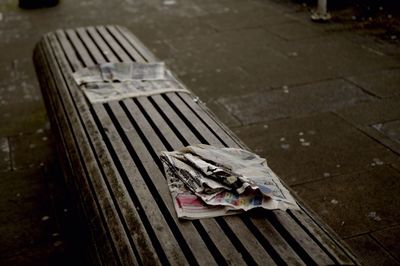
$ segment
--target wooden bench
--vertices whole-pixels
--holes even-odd
[[[190,144],[204,143],[219,146],[246,147],[199,102],[189,94],[176,92],[98,104],[89,104],[71,75],[76,69],[106,62],[151,62],[156,60],[137,38],[124,28],[117,26],[100,26],[67,30],[60,30],[46,35],[37,46],[34,53],[34,61],[51,122],[67,183],[87,223],[90,242],[90,258],[93,264],[138,264],[155,265],[166,264],[179,265],[183,264],[204,265],[285,264],[316,265],[341,264],[352,265],[358,263],[336,235],[302,207],[302,211],[258,211],[241,215],[191,221],[183,221],[177,219],[158,154],[164,150],[174,150]]]

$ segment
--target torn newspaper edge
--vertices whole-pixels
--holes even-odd
[[[73,73],[73,77],[91,103],[101,103],[134,97],[147,96],[170,92],[182,92],[191,93],[180,84],[166,68],[163,62],[148,63],[128,62],[120,63],[105,63],[81,69]]]
[[[162,152],[160,156],[164,166],[168,184],[177,214],[178,218],[189,219],[209,218],[218,216],[236,214],[256,208],[273,209],[300,209],[290,193],[282,184],[279,179],[267,165],[266,160],[251,152],[234,148],[219,148],[207,145],[200,144],[193,146],[188,146],[178,151],[168,152]]]

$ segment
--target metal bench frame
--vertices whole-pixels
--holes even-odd
[[[353,265],[358,263],[348,249],[335,234],[302,206],[302,211],[258,211],[241,215],[191,221],[182,221],[177,219],[158,155],[161,150],[173,150],[189,144],[204,143],[219,146],[246,147],[199,102],[187,93],[170,93],[93,105],[89,104],[71,75],[76,69],[106,62],[136,61],[149,62],[157,60],[134,35],[124,28],[117,26],[101,26],[59,31],[45,35],[34,51],[34,61],[60,156],[65,177],[81,213],[85,218],[90,241],[90,260],[94,264],[155,265],[166,264],[233,265],[256,264],[312,264],[316,265],[339,264]]]

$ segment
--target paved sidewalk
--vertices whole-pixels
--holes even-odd
[[[352,27],[355,22],[315,24],[309,20],[309,14],[300,4],[289,1],[266,0],[168,0],[62,1],[57,7],[33,10],[20,10],[12,0],[5,0],[0,3],[0,191],[0,264],[70,264],[79,262],[79,254],[74,247],[77,243],[72,224],[77,224],[71,212],[57,165],[51,134],[31,58],[34,45],[45,32],[63,28],[116,23],[128,27],[196,93],[238,136],[256,152],[267,159],[272,169],[328,224],[347,242],[366,265],[392,265],[400,263],[400,159],[400,48],[398,39],[383,40],[376,37],[381,30]]]

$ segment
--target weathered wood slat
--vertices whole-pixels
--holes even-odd
[[[323,252],[320,248],[304,231],[300,229],[299,225],[292,220],[285,212],[281,211],[272,212],[276,218],[278,223],[282,224],[288,232],[305,251],[310,257],[317,265],[330,265],[334,264],[334,263],[327,254]]]
[[[84,160],[90,173],[89,176],[93,176],[92,181],[95,190],[105,218],[111,220],[107,224],[115,243],[119,248],[116,249],[118,256],[123,262],[137,264],[135,253],[136,248],[145,249],[141,258],[145,261],[157,261],[149,255],[154,254],[147,249],[152,246],[138,245],[132,246],[131,242],[137,242],[137,244],[148,237],[144,230],[141,232],[136,232],[136,238],[132,238],[131,234],[127,234],[124,227],[126,221],[122,220],[120,212],[130,211],[130,217],[136,218],[128,221],[128,227],[132,230],[137,230],[137,224],[140,220],[135,217],[135,209],[129,199],[123,196],[127,194],[123,186],[120,178],[110,164],[111,160],[107,155],[105,147],[99,141],[100,135],[90,114],[89,109],[82,94],[78,89],[72,91],[68,90],[77,86],[71,79],[69,84],[65,84],[66,88],[60,91],[70,92],[70,95],[66,93],[63,96],[63,102],[69,105],[70,115],[71,119],[75,118],[77,120],[71,121],[77,129],[73,134],[79,138],[79,145],[82,149]],[[72,73],[72,71],[66,63],[67,58],[62,66],[60,61],[58,67],[60,72],[58,76],[63,77],[62,73]],[[96,157],[90,145],[96,145],[103,150],[102,156]],[[74,39],[72,43],[83,50],[83,46],[74,34],[70,33],[70,37]],[[53,48],[56,52],[61,50],[55,38],[52,43]],[[87,62],[92,62],[89,57],[80,54],[81,58]],[[102,166],[96,165],[96,161],[102,162]],[[83,136],[87,130],[89,134],[87,136]],[[61,53],[56,57],[63,58]],[[108,186],[112,186],[112,190],[108,189]],[[64,78],[68,80],[68,76],[64,76]],[[120,202],[117,205],[115,201]],[[72,54],[72,50],[68,53]]]
[[[87,185],[82,185],[82,180],[86,180],[82,165],[79,160],[76,153],[70,148],[73,140],[70,130],[64,130],[69,127],[66,124],[67,118],[64,113],[59,110],[62,106],[53,104],[53,94],[44,90],[43,96],[45,100],[46,106],[50,113],[59,115],[55,115],[49,116],[52,125],[57,125],[52,128],[56,131],[55,140],[58,144],[57,149],[60,161],[64,162],[61,166],[64,173],[66,182],[70,189],[78,192],[71,195],[71,197],[80,212],[84,215],[83,220],[90,221],[90,225],[86,227],[88,231],[88,241],[93,242],[93,248],[89,249],[90,255],[90,262],[100,264],[104,261],[103,256],[113,257],[112,249],[106,235],[102,233],[104,229],[101,222],[99,222],[100,216],[98,209],[92,197],[90,197],[90,191],[86,190]],[[37,67],[38,72],[44,74],[39,76],[39,82],[46,85],[42,89],[53,88],[57,88],[53,78],[46,75],[52,74],[46,59],[43,50],[43,43],[36,48],[35,57],[37,61],[42,62]],[[104,243],[103,248],[104,252],[100,253],[97,248],[97,240]],[[75,179],[74,176],[81,176],[83,179]]]
[[[141,59],[135,57],[135,61],[141,62],[142,61],[157,61],[157,59],[151,51],[134,35],[128,30],[124,27],[119,26],[115,26],[115,27],[130,44],[131,47],[137,51],[137,54],[139,54]]]
[[[77,35],[76,31],[72,30],[66,30],[65,32],[67,37],[70,41],[72,46],[76,47],[75,48],[75,51],[82,51],[86,50],[86,49],[84,45],[79,39],[78,35]],[[94,65],[94,61],[93,60],[88,53],[79,53],[79,59],[82,60],[83,64],[83,66],[89,66]],[[73,71],[76,71],[76,69],[73,69]]]
[[[55,128],[59,128],[59,133],[58,138],[62,138],[65,143],[66,144],[60,148],[64,148],[64,152],[67,152],[73,166],[71,170],[75,177],[81,177],[79,178],[74,178],[75,186],[80,189],[76,190],[82,192],[81,197],[87,208],[84,209],[87,216],[92,218],[88,219],[89,223],[94,223],[94,226],[90,226],[93,231],[93,236],[96,241],[104,242],[102,253],[100,253],[100,257],[106,256],[112,259],[114,256],[109,235],[105,234],[106,230],[103,223],[100,222],[96,223],[96,220],[101,219],[102,216],[99,210],[97,196],[91,192],[87,177],[87,171],[81,161],[77,148],[78,145],[72,129],[70,127],[70,119],[63,108],[63,104],[57,96],[58,87],[51,69],[51,63],[54,59],[49,52],[47,53],[43,52],[50,49],[47,41],[43,41],[36,54],[38,58],[43,58],[42,66],[48,66],[47,71],[43,73],[49,75],[43,75],[42,85],[44,83],[49,83],[48,87],[46,86],[41,86],[45,89],[51,89],[54,91],[44,90],[43,95],[49,99],[45,102],[52,107],[49,109],[57,120],[53,127]],[[117,258],[113,261],[118,262]]]
[[[143,264],[147,265],[168,264],[174,265],[195,264],[206,265],[283,264],[298,265],[355,264],[355,259],[341,243],[304,211],[273,211],[194,221],[182,221],[177,219],[158,154],[163,150],[173,150],[189,144],[206,143],[222,147],[246,147],[199,102],[195,101],[193,96],[183,93],[170,93],[93,105],[89,104],[71,76],[72,72],[80,68],[106,62],[153,62],[157,60],[141,42],[124,28],[117,26],[100,26],[61,31],[47,35],[35,51],[35,59],[43,70],[40,80],[45,96],[46,105],[51,114],[52,125],[56,130],[61,149],[65,151],[66,162],[63,168],[70,168],[72,188],[77,192],[76,199],[82,202],[82,210],[90,225],[90,238],[99,243],[91,250],[98,264]]]
[[[97,62],[95,63],[103,63],[107,61],[104,58],[102,53],[97,49],[92,49],[97,46],[96,45],[95,42],[93,42],[91,38],[88,34],[85,28],[77,28],[76,32],[79,37],[88,49],[90,49],[91,56],[95,58],[93,59]]]
[[[113,36],[112,37],[108,31],[108,29],[103,26],[96,27],[103,38],[104,38],[107,43],[112,49],[114,51],[114,55],[119,58],[125,58],[125,60],[132,60],[131,56],[119,45],[118,44]]]
[[[267,256],[265,252],[259,243],[253,238],[249,238],[251,233],[241,222],[236,216],[233,220],[231,217],[227,219],[227,223],[232,231],[234,235],[238,236],[242,242],[241,243],[252,256],[256,260],[254,261],[259,263],[263,261],[265,263]],[[200,140],[192,134],[192,131],[188,128],[183,127],[182,124],[185,124],[179,116],[175,115],[175,112],[169,107],[165,106],[166,102],[158,101],[156,98],[155,103],[160,103],[163,105],[161,110],[166,110],[166,116],[172,119],[174,125],[178,124],[180,133],[185,140],[189,143],[200,143]],[[173,149],[178,149],[182,147],[176,144],[178,143],[172,143],[171,145]],[[158,98],[161,96],[153,96]],[[164,130],[167,128],[163,128],[160,130]],[[271,259],[270,263],[274,262]]]
[[[197,260],[205,264],[209,264],[208,258],[212,257],[209,251],[205,245],[202,249],[199,243],[199,239],[201,242],[201,238],[194,238],[187,242],[191,243],[195,245],[192,249],[199,253]],[[114,103],[110,103],[111,109],[115,112],[117,112],[116,117],[120,117],[121,123],[124,130],[133,129],[124,115],[122,111],[119,106]],[[147,157],[150,163],[155,158],[149,157],[148,150],[145,146],[139,147],[141,152],[139,155],[142,161],[146,161]],[[108,116],[97,104],[95,110],[98,111],[97,115],[101,115],[101,121],[107,120],[106,116]],[[171,246],[171,248],[165,247],[167,254],[173,255],[180,250],[177,246]],[[191,228],[186,226],[186,236],[192,238],[196,235],[195,232],[195,228]],[[149,176],[154,177],[156,173],[150,172],[156,169],[155,165],[150,164],[148,169],[147,166],[149,164],[145,164],[146,171],[150,171]],[[162,232],[161,229],[166,230],[165,224],[164,227],[156,224],[152,226],[160,229],[156,235],[162,236]],[[122,58],[129,60],[126,54],[121,54],[121,49],[113,50],[114,54],[119,53]],[[110,39],[109,35],[107,41],[111,46],[112,49],[117,45]],[[139,136],[135,135],[133,143],[134,146],[139,144],[138,140]],[[168,244],[168,240],[171,236],[166,236],[166,238],[161,240],[162,244]],[[160,180],[163,182],[160,184],[156,184],[156,187],[165,187],[165,180]],[[169,191],[163,191],[161,195],[169,196]],[[118,148],[117,153],[118,154],[125,152]],[[158,173],[158,177],[162,179],[162,172]],[[140,197],[142,201],[145,201],[145,194],[141,197]],[[169,210],[173,212],[173,207],[171,203]],[[113,134],[113,144],[117,137]],[[128,169],[132,167],[129,163],[125,169]],[[101,31],[103,34],[105,30],[103,27]],[[152,211],[157,210],[155,206]],[[92,49],[93,50],[97,49],[94,46]],[[108,123],[107,127],[110,131],[109,125]],[[139,149],[135,146],[135,150]],[[184,227],[179,230],[184,230]],[[124,164],[125,160],[121,163]],[[170,215],[171,217],[175,216]],[[120,148],[123,146],[119,146]],[[200,260],[198,259],[203,258]]]
[[[154,185],[163,201],[164,206],[164,203],[169,211],[168,216],[174,220],[176,228],[180,226],[180,232],[174,232],[177,234],[181,233],[190,249],[195,259],[201,264],[213,263],[212,255],[203,241],[201,237],[197,232],[192,223],[180,223],[174,214],[174,210],[166,183],[164,178],[154,159],[149,152],[145,144],[140,140],[141,138],[139,133],[130,125],[130,121],[128,119],[123,113],[122,109],[117,105],[113,104],[112,109],[119,118],[119,122],[122,128],[130,128],[129,132],[126,137],[128,138],[130,145],[136,153],[143,165],[144,169]],[[143,170],[141,175],[144,175]]]
[[[128,43],[127,39],[125,38],[115,26],[108,26],[107,28],[109,31],[113,36],[127,52],[130,57],[136,59],[134,60],[140,62],[145,59],[137,52],[137,50],[131,45],[133,44]]]
[[[104,219],[110,219],[112,222],[107,223],[109,231],[114,243],[118,243],[120,245],[120,249],[115,249],[118,254],[118,258],[136,264],[134,255],[127,236],[124,232],[122,223],[118,218],[119,216],[115,204],[112,203],[112,198],[105,182],[104,182],[102,174],[96,163],[96,159],[89,144],[90,142],[84,134],[85,130],[83,127],[78,113],[74,106],[74,100],[71,99],[71,95],[67,93],[70,87],[63,80],[63,73],[71,73],[70,69],[67,70],[67,66],[54,65],[52,69],[55,71],[54,75],[60,77],[58,84],[66,87],[59,90],[64,104],[69,111],[68,115],[70,118],[71,124],[74,124],[74,136],[76,137],[79,147],[82,147],[81,151],[82,161],[85,161],[89,177],[93,177],[89,186],[92,186],[95,191],[93,192],[96,196],[102,210]],[[60,51],[57,41],[53,39],[51,43],[50,43],[55,51]],[[63,54],[55,54],[55,57],[62,58]]]
[[[256,226],[266,240],[268,240],[270,244],[276,251],[282,259],[285,262],[290,265],[306,265],[303,261],[287,243],[283,237],[279,233],[269,222],[265,222],[261,219],[254,218],[250,218],[252,223]]]
[[[185,118],[188,123],[193,123],[194,130],[198,132],[201,136],[207,135],[208,136],[208,140],[207,141],[210,145],[219,146],[223,146],[223,144],[214,134],[210,134],[209,135],[210,131],[206,126],[206,125],[201,122],[198,118],[175,93],[170,93],[166,94],[166,96],[174,105],[174,106],[178,107],[179,105],[179,111]]]
[[[88,27],[87,30],[89,34],[93,39],[97,45],[101,50],[102,51],[100,51],[103,57],[107,59],[102,59],[100,57],[96,57],[96,60],[99,62],[103,62],[101,61],[108,62],[118,62],[118,58],[110,51],[110,48],[98,32],[96,28],[92,27]]]
[[[336,239],[340,238],[331,230],[324,228],[319,224],[315,221],[309,215],[304,212],[308,211],[303,209],[302,211],[288,211],[293,218],[304,228],[304,230],[308,232],[311,237],[316,239],[316,241],[325,249],[327,253],[331,254],[331,258],[336,264],[351,265],[356,261],[355,257],[351,254],[346,254],[344,249],[340,246],[345,244],[336,243],[338,242],[332,237],[336,235]]]
[[[225,260],[241,264],[242,259],[238,252],[235,252],[235,248],[217,224],[214,219],[205,219],[198,222],[204,227],[204,229],[209,235],[223,256]],[[131,116],[135,118],[137,124],[143,131],[143,133],[151,143],[153,150],[156,154],[167,149],[158,136],[140,109],[130,100],[126,100],[124,103]],[[164,135],[165,131],[169,127],[167,126],[160,132],[165,136],[168,143],[172,148],[174,147],[181,146],[180,141],[172,137],[174,135],[172,131]],[[149,117],[153,118],[156,114],[155,109],[150,107],[150,103],[147,102],[148,105],[142,101],[142,105]],[[165,184],[165,190],[160,192],[166,195],[165,198],[168,202],[169,192]],[[174,210],[171,202],[171,210],[174,216]],[[147,100],[145,98],[139,98],[139,100]]]
[[[214,120],[213,116],[207,112],[206,113],[204,108],[198,103],[194,102],[194,98],[187,94],[180,94],[177,96],[181,97],[184,102],[200,117],[209,128],[213,130],[213,132],[222,138],[224,143],[227,145],[225,146],[234,147],[242,147],[243,149],[242,145],[239,145],[235,138],[230,134],[227,133],[221,125],[222,123],[218,122],[218,123]]]
[[[151,196],[151,192],[135,164],[126,145],[122,139],[110,117],[103,105],[99,104],[94,106],[94,109],[99,117],[99,120],[106,133],[111,150],[114,149],[116,158],[113,160],[119,160],[122,165],[124,173],[129,180],[132,189],[140,201],[140,206],[136,208],[143,208],[148,222],[150,223],[151,229],[156,231],[152,233],[153,237],[152,241],[157,243],[156,245],[162,247],[154,252],[163,252],[159,257],[166,257],[171,264],[185,264],[187,262],[184,256],[181,252],[181,249],[167,223],[163,218],[162,213],[158,207],[157,204]],[[133,126],[128,123],[121,125],[126,135],[132,134]],[[115,107],[111,106],[111,109],[115,110]],[[147,218],[151,216],[151,220]]]
[[[234,229],[234,233],[242,236],[240,240],[244,241],[249,238],[245,237],[248,235],[251,236],[251,232],[246,228],[241,223],[237,218],[233,219],[229,218],[229,220],[228,224]],[[260,245],[255,242],[253,238],[246,243],[249,245],[248,250],[251,250],[256,256],[260,254],[264,254],[264,250],[260,249]],[[180,125],[184,122],[178,120],[181,119],[171,114],[174,120],[174,124],[176,124]],[[162,127],[161,131],[163,135],[170,136],[172,135],[171,132],[165,132],[165,131],[167,127]],[[200,141],[192,136],[189,135],[189,137],[185,134],[183,135],[184,139],[185,137],[192,138],[193,143],[199,143]],[[173,149],[177,149],[181,147],[180,144],[172,143],[172,147]],[[153,113],[150,113],[150,117],[153,117]],[[161,109],[166,110],[165,106]],[[265,259],[265,254],[263,255],[264,261]]]

